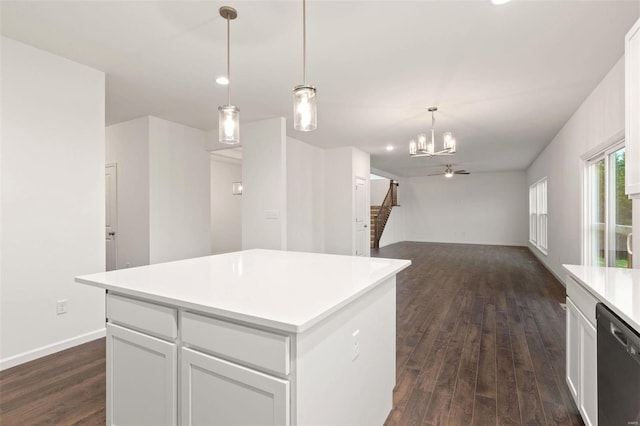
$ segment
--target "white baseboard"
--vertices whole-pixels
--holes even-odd
[[[104,337],[106,334],[105,328],[104,328],[84,334],[35,349],[0,360],[0,371],[28,362],[36,359],[45,356],[97,339]]]

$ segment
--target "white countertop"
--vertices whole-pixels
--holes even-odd
[[[76,282],[95,286],[126,295],[134,296],[176,306],[291,332],[302,332],[409,266],[411,262],[406,260],[334,255],[254,249],[250,250],[93,274],[76,277]]]
[[[640,269],[608,268],[591,266],[569,265],[563,265],[573,278],[597,299],[603,303],[640,334]]]

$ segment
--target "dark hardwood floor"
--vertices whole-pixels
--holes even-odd
[[[103,338],[20,365],[0,372],[0,425],[5,426],[50,425],[105,425],[105,408],[106,388],[105,384],[106,370],[106,346]]]
[[[394,393],[394,407],[385,425],[583,425],[582,420],[565,384],[565,313],[559,305],[565,298],[565,289],[525,247],[514,247],[420,243],[400,243],[374,251],[371,256],[412,259],[412,266],[398,275],[397,286],[397,384]]]
[[[525,247],[511,247],[420,243],[400,243],[375,251],[372,256],[405,258],[413,260],[413,265],[397,277],[397,384],[394,394],[394,407],[387,420],[386,425],[507,425],[583,424],[565,385],[565,316],[558,303],[564,301],[564,288]],[[105,420],[105,341],[102,339],[0,372],[0,425],[80,424],[103,425]]]

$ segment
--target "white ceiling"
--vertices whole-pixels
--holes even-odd
[[[372,167],[405,176],[426,175],[447,162],[471,171],[523,170],[528,166],[624,52],[624,35],[640,14],[640,1],[533,1],[515,0],[503,6],[492,6],[488,0],[460,1],[308,1],[308,82],[318,87],[318,130],[311,133],[295,132],[289,123],[288,135],[325,148],[352,144],[372,154]],[[225,3],[216,1],[64,1],[1,1],[2,34],[107,72],[107,125],[150,114],[203,129],[217,127],[217,107],[225,103],[226,89],[214,83],[215,77],[225,74],[226,23],[218,14],[218,8]],[[232,22],[232,103],[240,108],[243,122],[278,116],[291,117],[291,88],[301,82],[301,1],[227,1],[238,10],[239,18]],[[444,158],[407,158],[407,141],[430,126],[427,106],[438,105],[437,128],[453,131],[458,141],[458,154]],[[384,147],[391,142],[397,149],[389,154]]]

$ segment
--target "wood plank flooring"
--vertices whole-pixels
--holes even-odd
[[[104,425],[106,421],[105,413],[106,384],[105,386],[106,368],[105,354],[106,350],[105,339],[103,338],[81,345],[0,372],[0,425],[5,426],[52,425]]]
[[[564,311],[558,305],[565,297],[564,287],[544,268],[526,248],[511,247],[420,243],[400,243],[374,251],[373,256],[405,258],[413,260],[413,265],[397,277],[397,383],[394,393],[394,407],[385,425],[583,425],[565,383],[564,349],[565,329]],[[0,372],[0,425],[65,425],[74,424],[103,425],[105,421],[105,341],[101,339]]]
[[[413,265],[397,277],[397,383],[394,393],[394,407],[385,425],[583,425],[582,420],[565,384],[565,313],[558,304],[565,300],[565,289],[525,247],[514,247],[419,243],[400,243],[373,251],[372,256],[412,259]]]

